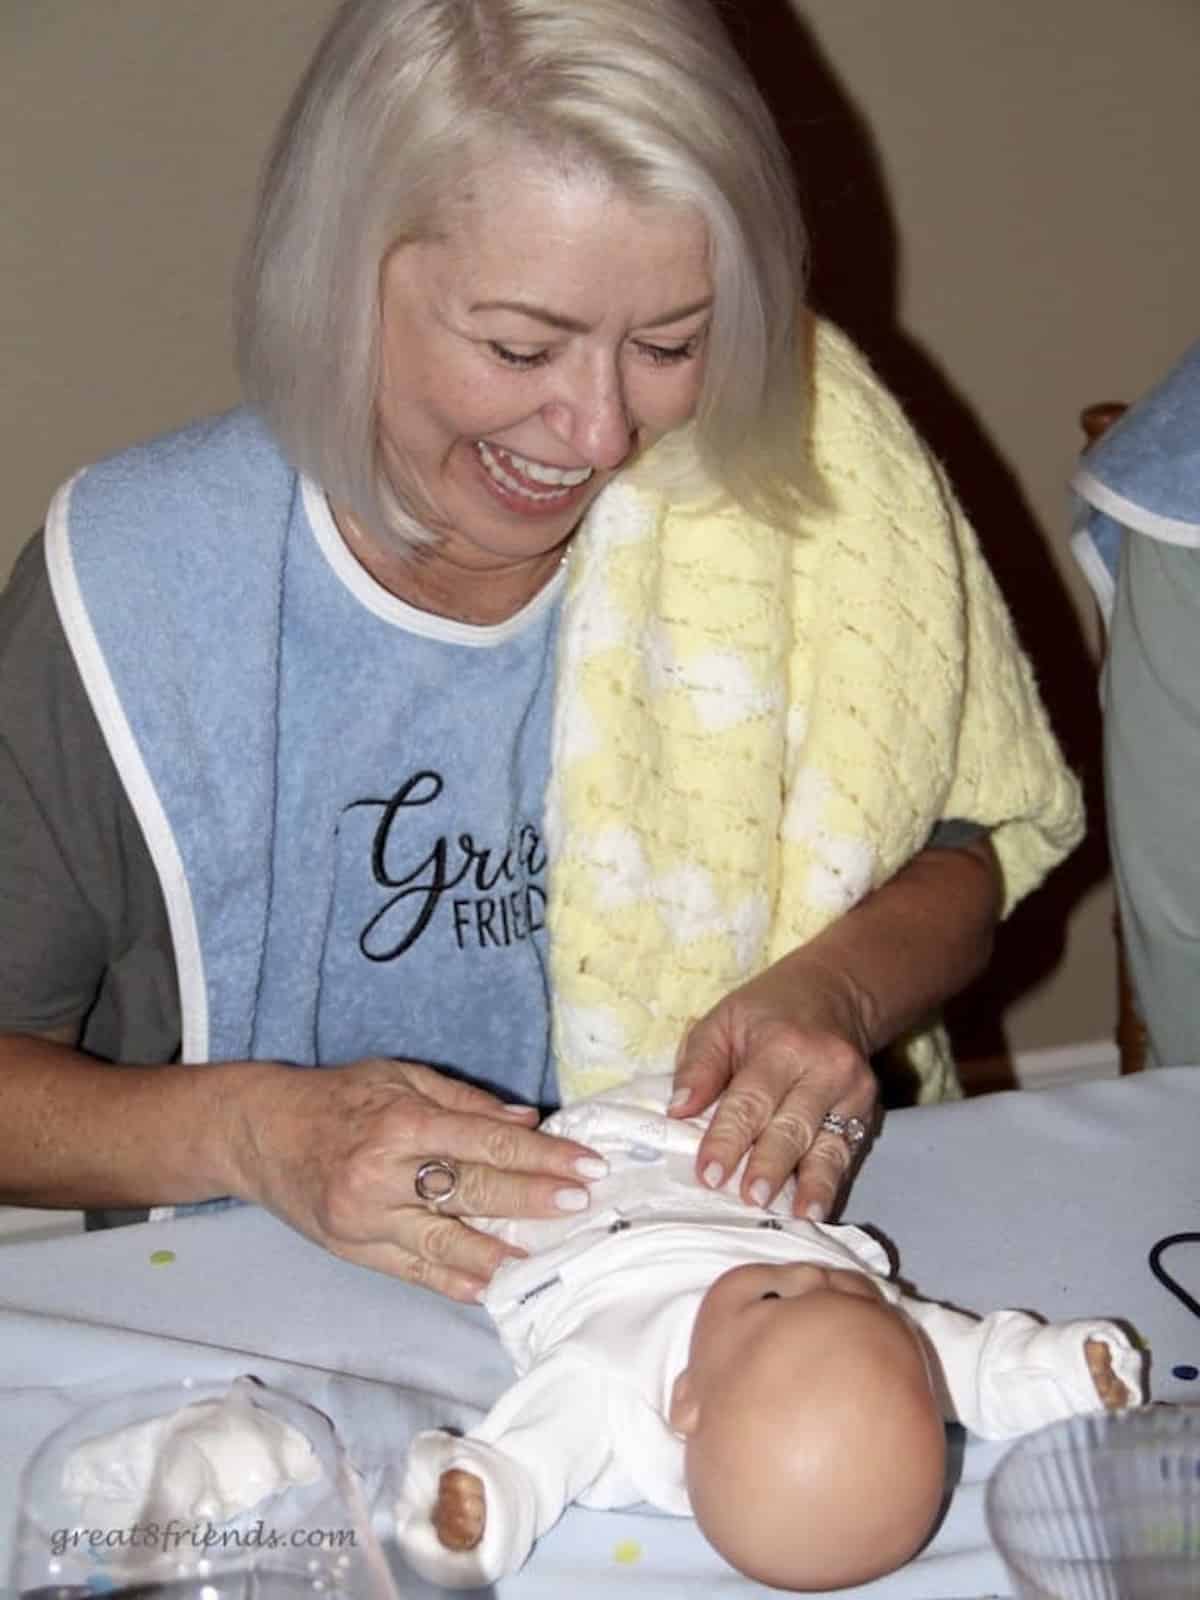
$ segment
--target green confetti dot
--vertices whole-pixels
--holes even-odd
[[[636,1564],[642,1557],[642,1548],[638,1540],[630,1539],[621,1541],[614,1547],[613,1558],[617,1564],[626,1565]]]
[[[150,1264],[157,1266],[172,1264],[176,1261],[176,1255],[174,1251],[167,1249],[160,1249],[152,1252],[149,1257]]]

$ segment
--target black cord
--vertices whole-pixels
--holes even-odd
[[[1161,1264],[1161,1257],[1168,1248],[1181,1243],[1200,1243],[1200,1231],[1174,1233],[1161,1239],[1152,1247],[1148,1258],[1150,1269],[1157,1279],[1196,1316],[1200,1318],[1200,1302],[1179,1284]]]

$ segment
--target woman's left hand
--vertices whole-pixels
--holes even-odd
[[[801,949],[729,994],[687,1031],[678,1054],[672,1115],[694,1116],[721,1097],[698,1151],[696,1173],[707,1187],[720,1187],[747,1152],[751,1152],[739,1189],[746,1202],[766,1207],[793,1173],[796,1178],[794,1214],[822,1221],[832,1213],[859,1151],[844,1135],[821,1128],[827,1114],[857,1119],[868,1132],[874,1128],[877,1092],[859,1000],[847,976],[819,964]]]
[[[985,835],[958,847],[926,846],[890,879],[812,939],[724,998],[686,1033],[676,1066],[674,1116],[695,1116],[721,1097],[699,1149],[696,1174],[711,1187],[723,1182],[749,1150],[740,1193],[750,1204],[768,1204],[793,1172],[797,1178],[794,1212],[820,1220],[830,1215],[865,1144],[822,1126],[824,1118],[859,1119],[867,1135],[874,1131],[878,1095],[869,1055],[931,1015],[984,969],[1003,897],[1001,873],[993,845]]]

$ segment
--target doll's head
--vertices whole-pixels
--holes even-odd
[[[886,1302],[867,1275],[797,1263],[747,1265],[725,1272],[706,1293],[694,1328],[688,1366],[675,1382],[669,1421],[685,1440],[687,1482],[693,1511],[708,1541],[739,1571],[769,1585],[806,1593],[860,1584],[894,1570],[916,1553],[932,1530],[943,1499],[945,1459],[944,1426],[919,1337],[901,1312]]]

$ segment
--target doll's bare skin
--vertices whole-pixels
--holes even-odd
[[[1110,1349],[1102,1341],[1088,1338],[1084,1346],[1086,1362],[1100,1399],[1107,1410],[1120,1410],[1131,1404],[1133,1399],[1126,1386],[1113,1370]]]
[[[476,1474],[456,1468],[441,1474],[432,1520],[439,1540],[445,1548],[456,1551],[470,1550],[476,1547],[482,1539],[486,1524],[486,1501],[483,1482]]]
[[[740,1266],[720,1276],[704,1297],[693,1332],[688,1366],[674,1382],[669,1423],[684,1438],[688,1490],[697,1521],[708,1540],[737,1570],[773,1586],[801,1592],[821,1591],[869,1581],[900,1566],[922,1547],[936,1523],[944,1495],[944,1427],[920,1335],[864,1274],[803,1263]],[[439,1541],[450,1550],[472,1550],[483,1537],[487,1513],[483,1482],[469,1471],[453,1469],[442,1474],[432,1519]],[[1086,1342],[1087,1364],[1104,1405],[1115,1410],[1130,1401],[1101,1340]]]
[[[669,1421],[685,1441],[685,1469],[692,1508],[705,1538],[739,1571],[768,1585],[802,1592],[821,1591],[864,1582],[897,1568],[914,1555],[931,1533],[944,1498],[945,1430],[921,1340],[905,1316],[884,1300],[868,1275],[805,1263],[744,1266],[723,1274],[707,1292],[693,1330],[688,1366],[674,1382]]]

